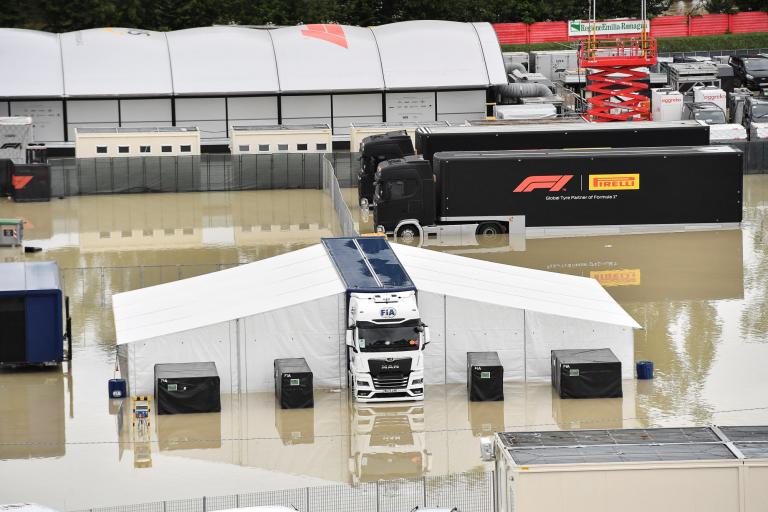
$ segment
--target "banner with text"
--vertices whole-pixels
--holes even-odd
[[[586,37],[591,34],[602,35],[625,34],[639,34],[642,30],[643,24],[642,20],[633,19],[613,20],[598,21],[594,23],[594,28],[592,22],[583,20],[568,20],[568,37]],[[650,31],[650,22],[646,19],[646,31]]]

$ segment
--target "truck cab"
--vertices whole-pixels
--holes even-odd
[[[366,207],[373,202],[374,184],[374,178],[378,165],[382,162],[390,159],[401,158],[415,153],[412,140],[405,130],[400,130],[371,136],[364,138],[359,147],[361,167],[358,172],[358,186],[360,205]]]
[[[749,130],[753,123],[768,123],[768,97],[750,97],[746,99],[744,107],[743,125]]]
[[[349,353],[349,373],[352,392],[356,400],[361,402],[382,401],[421,400],[424,395],[424,375],[423,352],[428,342],[426,328],[421,321],[417,305],[415,291],[376,294],[354,293],[350,296],[347,342]]]
[[[745,56],[730,56],[729,63],[734,69],[734,74],[737,80],[738,86],[747,88],[754,91],[764,90],[768,89],[768,59],[762,55],[749,55]]]
[[[418,156],[408,156],[403,158],[390,160],[380,163],[376,171],[374,191],[374,225],[383,227],[384,231],[399,236],[406,236],[405,230],[412,229],[412,225],[428,226],[435,223],[435,180],[433,176],[432,164]],[[418,222],[403,225],[402,221],[410,219]],[[411,236],[419,236],[418,232],[412,232]]]
[[[701,121],[709,125],[717,125],[726,123],[726,115],[722,108],[711,102],[699,102],[697,103],[688,103],[684,104],[683,119]]]
[[[422,321],[418,306],[416,288],[386,239],[382,237],[361,237],[357,238],[324,238],[322,242],[347,289],[346,341],[347,351],[348,385],[354,399],[359,402],[384,402],[422,400],[424,395],[424,351],[430,341],[428,328]]]

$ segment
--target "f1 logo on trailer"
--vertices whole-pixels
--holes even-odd
[[[17,143],[4,143],[0,149],[17,149],[21,148],[21,143],[15,142]]]
[[[548,176],[531,176],[523,180],[514,190],[514,192],[531,192],[537,189],[546,189],[551,192],[556,192],[561,190],[571,179],[574,175],[550,175]]]

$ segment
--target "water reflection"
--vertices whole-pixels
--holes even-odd
[[[17,370],[0,371],[0,460],[61,457],[66,454],[66,442],[65,419],[67,412],[65,400],[65,381],[68,377],[60,367],[51,369]],[[71,390],[71,379],[69,385]]]
[[[472,434],[477,437],[486,436],[490,436],[497,432],[504,431],[505,419],[503,401],[496,401],[492,402],[468,402],[468,419],[472,430]]]
[[[419,477],[431,470],[431,455],[427,448],[424,427],[424,404],[404,403],[366,404],[351,403],[350,421],[351,429],[349,468],[353,483],[372,481],[384,479]]]

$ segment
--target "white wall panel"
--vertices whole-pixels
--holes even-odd
[[[149,121],[135,122],[122,122],[120,127],[132,127],[130,128],[137,127],[165,127],[174,126],[170,120],[168,121],[155,121],[147,122]]]
[[[228,105],[228,117],[231,124],[237,124],[230,121],[237,120],[262,119],[277,120],[277,102],[278,100],[276,96],[271,96],[267,97],[232,97],[227,99]]]
[[[327,117],[319,117],[299,118],[289,119],[283,118],[283,125],[291,126],[313,124],[326,124],[330,125],[331,121],[330,115]]]
[[[382,98],[381,94],[350,94],[346,95],[333,95],[333,110],[334,116],[344,117],[365,116],[381,116],[382,112]]]
[[[125,100],[120,100],[120,118],[123,126],[128,126],[128,123],[154,122],[150,126],[164,126],[166,125],[155,124],[155,122],[172,121],[172,108],[170,99],[157,99]]]
[[[118,122],[118,104],[117,100],[95,100],[73,101],[67,101],[67,120],[70,124],[75,123],[114,122]]]
[[[216,121],[206,120],[194,120],[178,121],[177,119],[177,126],[184,126],[197,127],[200,131],[201,139],[220,138],[227,138],[227,129],[226,122],[223,120]]]
[[[421,92],[393,93],[386,93],[386,118],[387,122],[416,121],[435,121],[435,97],[434,92],[428,91]]]
[[[5,101],[0,101],[0,117],[4,117],[9,116],[9,103]]]
[[[13,101],[10,106],[10,116],[28,116],[33,118],[33,136],[36,141],[43,141],[50,142],[59,141],[64,141],[63,106],[63,101]]]
[[[461,124],[465,121],[470,120],[482,120],[486,118],[486,112],[474,112],[472,113],[462,113],[442,114],[438,114],[437,119],[439,121],[445,121],[451,124]]]
[[[484,112],[486,109],[486,94],[484,90],[473,90],[469,91],[437,91],[437,111],[439,114],[478,112]]]
[[[180,121],[193,120],[219,120],[223,121],[226,119],[225,104],[225,98],[178,98],[175,100],[176,110],[176,115],[177,125]]]
[[[278,124],[277,117],[270,119],[230,119],[229,126],[273,126]]]
[[[330,95],[314,95],[312,96],[285,96],[281,97],[282,116],[283,120],[287,119],[308,118],[330,118],[331,114],[331,100]]]
[[[333,133],[338,135],[339,134],[348,135],[350,132],[350,123],[356,122],[357,123],[377,123],[382,122],[382,118],[381,114],[376,116],[366,116],[344,117],[340,117],[334,116],[333,121]]]

